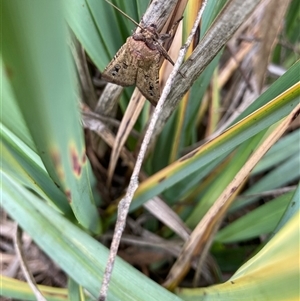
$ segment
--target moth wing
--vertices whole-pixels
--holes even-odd
[[[160,97],[159,76],[159,61],[158,63],[156,59],[152,64],[150,64],[148,69],[138,68],[137,73],[136,85],[144,96],[150,101],[152,105],[156,106],[157,103]]]
[[[135,84],[137,75],[137,64],[133,62],[132,54],[128,50],[127,43],[125,43],[119,50],[103,72],[101,76],[106,81],[117,84],[123,86],[130,86]]]

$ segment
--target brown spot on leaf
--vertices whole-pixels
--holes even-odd
[[[7,77],[11,79],[13,76],[13,69],[9,66],[6,65],[5,68],[5,73]]]
[[[84,152],[82,156],[82,163],[83,165],[86,164],[87,160],[87,157],[85,151]]]
[[[70,190],[66,190],[65,193],[66,196],[69,203],[73,202],[72,201],[71,196],[71,191]]]
[[[231,190],[232,195],[237,189],[237,187],[233,187]]]
[[[56,167],[60,165],[60,156],[58,152],[57,151],[53,151],[51,154],[52,160],[55,166]]]
[[[58,151],[56,150],[52,150],[51,153],[51,158],[53,163],[55,167],[56,172],[59,178],[63,180],[64,176],[63,165],[62,167],[61,161],[61,157]]]
[[[159,183],[165,180],[166,178],[166,176],[163,177],[158,180]]]
[[[78,177],[80,176],[82,167],[81,164],[78,154],[77,150],[74,145],[71,148],[70,152],[71,154],[72,168],[76,176]]]

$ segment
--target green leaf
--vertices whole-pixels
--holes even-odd
[[[287,207],[294,193],[293,191],[292,191],[277,198],[257,208],[249,213],[245,215],[233,222],[229,225],[218,232],[214,240],[224,243],[231,243],[239,241],[242,241],[256,237],[257,237],[263,234],[267,234],[273,231],[281,218]]]
[[[273,169],[266,175],[246,190],[244,191],[243,195],[259,194],[259,193],[281,187],[300,178],[300,168],[299,170],[300,163],[300,159],[299,154],[296,154],[290,158],[277,167]],[[245,199],[236,201],[229,210],[232,212],[250,204],[254,202],[259,199],[259,196],[255,196]]]
[[[79,284],[85,287],[95,298],[99,293],[103,274],[108,256],[108,250],[101,244],[73,224],[68,221],[54,210],[34,195],[25,189],[8,176],[1,172],[2,185],[3,191],[3,199],[2,206],[8,213],[34,240],[65,272]],[[117,258],[112,276],[108,297],[108,300],[165,300],[180,301],[181,299],[154,282],[119,258]]]
[[[274,301],[291,300],[297,300],[299,293],[299,267],[297,263],[299,260],[299,224],[300,212],[299,210],[280,231],[264,247],[261,251],[243,265],[227,282],[206,288],[188,289],[184,289],[178,290],[179,296],[188,301],[199,301],[203,300],[207,301],[220,299],[220,295],[222,301],[241,300],[245,301],[260,300],[270,300]]]
[[[286,135],[279,140],[267,153],[263,158],[257,165],[252,172],[251,175],[255,175],[262,172],[267,170],[281,163],[290,157],[299,153],[300,151],[299,139],[300,137],[300,128]]]
[[[231,159],[230,162],[219,175],[216,176],[213,182],[206,191],[197,198],[197,203],[198,205],[194,207],[190,216],[186,221],[187,225],[192,228],[195,227],[202,218],[233,179],[239,170],[242,168],[249,158],[253,151],[258,145],[261,141],[266,131],[262,131],[250,139],[241,144],[238,149]]]
[[[250,115],[236,124],[216,138],[165,168],[143,182],[139,187],[135,195],[131,206],[131,210],[138,207],[146,201],[157,195],[185,178],[196,171],[200,172],[203,167],[217,158],[232,150],[245,141],[274,124],[291,112],[294,107],[299,103],[300,85],[296,84],[287,92],[272,100],[264,106],[259,108],[256,112]],[[264,103],[272,93],[272,86],[267,92],[261,95],[257,100],[260,104],[263,99]],[[292,73],[293,77],[296,74]]]
[[[32,301],[36,301],[36,298],[33,292],[28,283],[1,275],[0,274],[1,292],[1,297],[13,298],[13,300]],[[38,285],[38,287],[47,301],[67,301],[68,297],[67,290],[60,288],[54,288],[42,285]]]
[[[5,13],[2,20],[3,40],[3,62],[15,99],[40,156],[51,178],[66,196],[79,223],[84,227],[96,233],[101,231],[100,222],[94,202],[88,177],[88,167],[82,129],[79,120],[79,115],[77,107],[77,92],[73,66],[71,60],[71,56],[66,41],[68,37],[64,16],[64,9],[63,2],[41,0],[29,6],[27,1],[20,1],[17,6],[14,1],[7,1],[2,2]],[[5,99],[4,104],[8,103],[12,99]]]
[[[118,11],[103,0],[67,0],[66,3],[68,8],[66,18],[70,27],[92,60],[96,65],[100,71],[103,70],[118,50],[125,42],[127,37],[131,35],[131,30],[135,28],[135,25]],[[131,17],[138,22],[147,5],[146,1],[118,1],[117,6]]]

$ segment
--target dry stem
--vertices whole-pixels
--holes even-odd
[[[197,28],[199,26],[200,20],[207,2],[207,0],[205,0],[202,5],[201,9],[199,11],[190,34],[186,42],[181,49],[177,60],[164,88],[159,101],[155,109],[140,149],[137,159],[137,161],[132,174],[127,192],[124,198],[120,202],[118,208],[118,215],[113,238],[111,245],[109,257],[103,278],[99,301],[104,301],[106,300],[108,288],[114,264],[121,238],[126,223],[126,219],[133,196],[138,186],[138,177],[150,140],[158,119],[163,107],[163,104],[171,90],[172,85],[186,54],[188,48],[192,41]]]

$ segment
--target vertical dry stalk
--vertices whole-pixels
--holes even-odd
[[[200,20],[207,2],[207,0],[205,0],[202,5],[201,9],[199,11],[193,27],[189,36],[185,44],[181,49],[177,60],[164,88],[161,96],[156,107],[147,131],[144,138],[140,151],[137,158],[137,161],[132,174],[127,192],[124,198],[120,202],[118,208],[118,213],[116,225],[109,256],[105,271],[100,294],[99,301],[105,301],[107,294],[110,279],[121,238],[124,229],[129,208],[134,194],[138,186],[138,176],[153,132],[157,121],[163,107],[163,104],[170,92],[175,78],[184,59],[187,50],[192,41],[198,26],[199,26]]]

